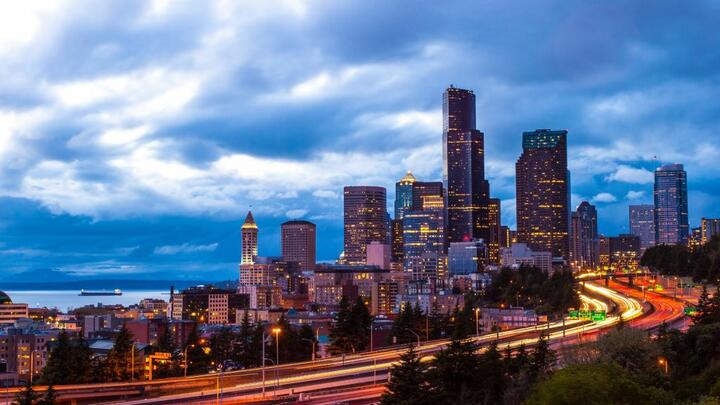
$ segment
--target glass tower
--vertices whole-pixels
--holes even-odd
[[[689,232],[688,221],[687,183],[686,174],[682,164],[672,164],[659,167],[655,172],[654,196],[655,214],[655,236],[656,244],[687,244]]]

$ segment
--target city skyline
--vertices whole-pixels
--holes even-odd
[[[552,16],[533,4],[529,14],[519,14],[503,4],[462,5],[467,26],[497,26],[496,35],[445,26],[455,16],[431,6],[420,6],[408,29],[389,23],[403,15],[404,4],[387,6],[381,19],[370,5],[315,6],[299,3],[296,8],[273,10],[258,4],[244,10],[203,7],[179,11],[160,7],[127,5],[100,10],[96,18],[103,24],[87,24],[91,16],[63,14],[63,8],[10,10],[1,14],[21,28],[1,37],[5,81],[0,88],[0,265],[9,273],[50,267],[79,275],[216,274],[221,278],[234,276],[239,259],[240,227],[249,208],[262,230],[259,236],[260,256],[280,255],[280,224],[290,219],[307,219],[317,224],[317,261],[334,260],[342,249],[342,186],[349,185],[385,186],[389,213],[393,211],[394,185],[409,169],[422,181],[442,181],[442,91],[451,84],[473,91],[477,99],[476,128],[484,133],[485,174],[493,196],[502,199],[502,224],[516,228],[514,163],[520,154],[522,132],[541,128],[568,129],[568,165],[572,175],[572,211],[584,199],[598,207],[598,232],[609,235],[628,233],[628,205],[652,203],[654,169],[664,163],[683,163],[687,172],[690,228],[699,226],[701,217],[720,217],[719,176],[713,157],[718,154],[717,74],[691,55],[714,58],[711,4],[684,5],[681,12],[668,5],[652,9],[628,7],[619,21],[612,5],[597,4],[582,9],[560,3]],[[690,18],[696,28],[681,44],[661,33]],[[322,23],[338,19],[370,21],[358,31]],[[593,36],[564,35],[584,25],[593,26]],[[278,19],[289,22],[284,29],[271,32],[263,27]],[[316,42],[315,50],[292,39],[297,33]],[[230,53],[237,57],[223,68],[211,68]],[[246,36],[267,38],[256,46],[245,45]],[[291,57],[296,64],[277,63]],[[355,43],[353,55],[344,49]],[[528,55],[519,49],[539,49]],[[206,16],[204,24],[191,17]]]

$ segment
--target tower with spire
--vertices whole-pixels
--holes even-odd
[[[253,264],[258,253],[258,227],[254,219],[251,211],[249,211],[241,228],[241,264]]]

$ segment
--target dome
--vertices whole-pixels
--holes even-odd
[[[12,304],[12,300],[10,298],[7,294],[1,291],[0,292],[0,304]]]
[[[412,171],[408,171],[407,173],[400,181],[401,184],[412,184],[416,182],[416,179],[411,172]]]

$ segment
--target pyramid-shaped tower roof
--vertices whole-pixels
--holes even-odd
[[[242,226],[241,229],[258,229],[257,225],[254,219],[251,211],[248,211],[245,221]]]

